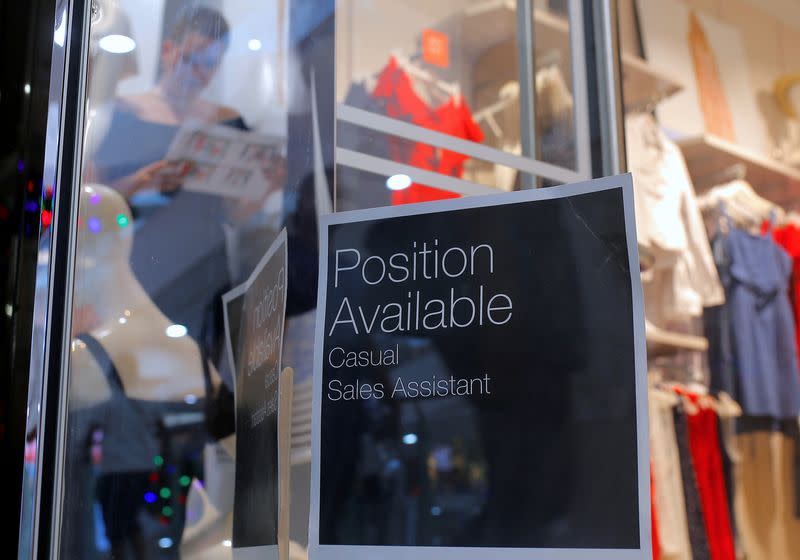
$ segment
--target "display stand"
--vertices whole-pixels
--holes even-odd
[[[689,171],[696,183],[699,193],[715,185],[709,183],[708,179],[718,175],[720,171],[738,164],[743,164],[746,168],[746,177],[748,181],[759,194],[779,205],[789,208],[800,200],[800,170],[759,154],[750,151],[735,144],[712,135],[704,135],[676,141],[684,154]]]

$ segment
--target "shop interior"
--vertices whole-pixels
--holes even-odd
[[[800,367],[800,13],[794,0],[620,0],[617,4],[627,169],[633,174],[647,332],[654,559],[788,560],[800,557]],[[511,191],[590,179],[586,71],[565,0],[534,0],[521,16],[517,0],[339,0],[336,13],[335,94],[339,112],[354,111],[354,121],[337,121],[336,149],[353,155],[335,169],[331,200],[334,211],[440,200],[472,194]],[[85,182],[81,194],[75,299],[69,459],[77,466],[96,445],[92,413],[114,392],[99,390],[105,369],[80,335],[91,332],[119,371],[132,398],[183,403],[174,412],[198,414],[198,394],[233,383],[229,358],[219,346],[224,333],[212,308],[224,290],[246,277],[287,214],[294,212],[269,169],[256,187],[261,195],[242,201],[226,192],[201,191],[207,199],[150,186],[130,191],[103,179],[101,167],[128,166],[107,155],[119,98],[141,100],[159,86],[166,62],[163,43],[181,7],[176,0],[140,2],[108,0],[96,36],[133,36],[137,48],[115,52],[93,44],[96,57],[89,80]],[[229,558],[234,460],[230,433],[198,452],[192,423],[169,439],[176,457],[191,449],[191,460],[172,464],[161,456],[144,480],[139,529],[148,541],[121,544],[135,558]],[[205,3],[223,12],[231,28],[224,61],[203,89],[203,101],[235,109],[246,131],[284,155],[294,92],[311,99],[312,93],[293,73],[284,5],[225,0]],[[473,421],[434,399],[419,410],[401,410],[384,458],[388,486],[414,471],[429,482],[424,499],[408,500],[408,518],[400,522],[412,545],[420,526],[434,543],[481,508],[486,466],[479,442],[457,440],[454,430]],[[296,371],[293,423],[292,558],[305,558],[311,442],[311,386],[314,310],[306,307],[287,319],[284,361]],[[65,507],[65,551],[90,550],[99,558],[109,558],[113,546],[101,505],[78,500],[92,476],[76,467]],[[429,367],[438,358],[423,340],[408,339],[403,350],[416,358],[407,367]],[[159,326],[157,337],[146,328],[137,331],[138,348],[119,332],[136,325],[139,315]],[[370,537],[386,530],[378,517],[344,529]],[[187,252],[170,247],[172,232],[181,230]],[[421,429],[427,418],[449,418],[439,429]],[[447,149],[425,143],[424,138],[450,138]],[[115,289],[126,281],[128,300],[122,302]],[[231,128],[232,119],[207,122]],[[165,18],[154,27],[149,12]],[[534,52],[519,54],[528,40]]]

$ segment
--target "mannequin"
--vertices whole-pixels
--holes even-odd
[[[132,272],[128,263],[133,237],[133,220],[126,202],[116,191],[101,185],[87,185],[82,188],[79,215],[78,253],[74,300],[76,315],[73,333],[88,332],[101,343],[116,367],[129,398],[157,401],[183,401],[201,397],[205,392],[201,351],[193,339],[180,333],[184,330],[167,319],[150,299]],[[110,395],[107,384],[96,382],[105,379],[105,375],[84,344],[77,340],[72,346],[73,385],[71,401],[73,405],[96,403]]]
[[[127,204],[116,191],[101,185],[87,185],[81,188],[74,300],[73,341],[71,348],[70,433],[69,457],[67,462],[65,512],[67,523],[76,525],[68,533],[76,534],[91,526],[91,496],[95,496],[101,507],[113,560],[146,557],[147,541],[138,514],[145,505],[144,496],[150,487],[152,474],[159,465],[153,461],[165,448],[176,453],[172,464],[181,464],[188,447],[173,447],[174,439],[159,428],[167,417],[180,418],[182,413],[191,413],[194,422],[186,428],[186,438],[202,443],[206,438],[200,425],[207,388],[202,352],[196,342],[186,335],[186,329],[166,318],[150,299],[133,274],[128,263],[133,237],[133,221]],[[85,557],[94,547],[92,535],[83,535],[65,549],[70,557]],[[177,509],[170,535],[182,530],[184,520]],[[219,382],[209,364],[208,375],[212,386]],[[164,478],[158,485],[169,484]]]

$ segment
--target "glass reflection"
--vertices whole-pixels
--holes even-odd
[[[281,226],[286,176],[286,135],[284,16],[278,3],[225,2],[222,9],[192,1],[151,0],[145,8],[138,1],[96,1],[91,32],[84,173],[79,202],[77,259],[72,324],[70,407],[61,556],[71,558],[230,558],[230,522],[233,488],[233,461],[230,442],[234,429],[232,375],[224,349],[220,295],[246,277]]]

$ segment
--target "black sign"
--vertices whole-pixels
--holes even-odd
[[[644,331],[630,176],[625,175],[572,186],[396,208],[385,208],[326,216],[321,227],[321,267],[315,371],[315,423],[311,547],[322,558],[407,557],[396,547],[421,546],[414,558],[447,558],[446,549],[454,549],[453,558],[532,558],[530,549],[565,549],[564,558],[644,558],[649,548],[649,512]]]
[[[229,292],[224,298],[229,339],[229,351],[234,350],[236,374],[236,459],[233,534],[233,548],[273,546],[278,544],[279,496],[280,485],[278,416],[279,386],[287,284],[286,267],[287,259],[285,229],[277,238],[245,284]]]

